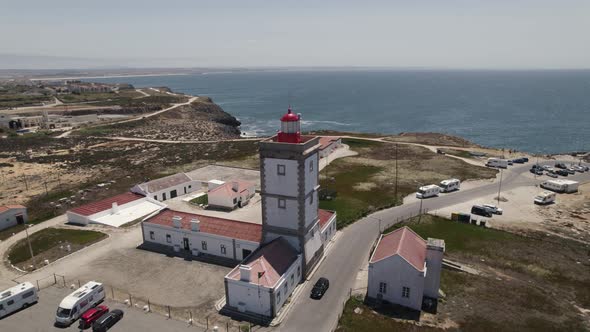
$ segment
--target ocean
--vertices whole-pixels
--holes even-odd
[[[241,129],[249,135],[272,135],[279,127],[278,120],[286,111],[290,103],[295,113],[302,113],[302,131],[325,129],[341,131],[394,134],[402,132],[437,132],[461,136],[481,145],[537,153],[559,153],[575,151],[590,151],[590,70],[570,71],[449,71],[427,70],[365,70],[331,71],[262,71],[211,73],[192,75],[103,78],[89,80],[94,82],[131,83],[136,87],[167,86],[174,91],[195,95],[209,96],[226,111],[242,121]]]

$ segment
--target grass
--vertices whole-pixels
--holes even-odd
[[[190,199],[190,203],[198,205],[207,205],[208,203],[208,196],[209,195],[205,194],[204,195],[197,197],[191,200]]]
[[[452,155],[464,158],[473,158],[473,157],[469,152],[469,151],[453,149],[443,148],[439,149],[441,150],[446,154]]]
[[[444,269],[441,275],[441,288],[447,296],[440,300],[436,316],[422,314],[421,323],[435,323],[450,320],[459,326],[455,330],[468,331],[574,331],[588,330],[589,326],[581,318],[577,307],[590,308],[590,265],[588,261],[590,246],[583,243],[537,233],[517,234],[453,222],[447,219],[427,215],[422,217],[420,222],[415,218],[387,230],[386,233],[405,224],[424,238],[431,237],[444,239],[446,246],[445,257],[471,266],[482,272],[478,276]],[[432,327],[422,326],[396,320],[380,309],[378,314],[358,300],[352,299],[347,303],[340,322],[339,331],[380,331],[400,330],[421,331],[434,331]],[[364,310],[361,315],[352,311],[358,307]]]
[[[46,228],[30,235],[31,245],[35,256],[41,255],[45,252],[64,243],[77,244],[75,245],[85,246],[97,242],[106,237],[106,234],[95,231],[68,229],[50,228]],[[8,258],[13,265],[21,263],[30,259],[29,248],[26,239],[22,239],[15,244],[8,252]]]

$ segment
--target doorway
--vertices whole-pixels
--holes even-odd
[[[16,220],[18,225],[23,225],[24,223],[24,219],[23,215],[16,215]]]
[[[184,250],[190,250],[189,239],[187,238],[183,238],[183,244]]]
[[[171,199],[177,197],[177,190],[172,190],[170,193],[170,197]]]

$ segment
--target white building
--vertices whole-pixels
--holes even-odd
[[[180,173],[172,175],[139,184],[130,189],[132,192],[146,196],[158,201],[164,201],[193,192],[197,190],[201,189],[201,181],[193,180],[184,173]]]
[[[429,238],[427,242],[406,226],[387,234],[381,235],[369,262],[367,298],[375,301],[396,304],[416,310],[421,310],[424,297],[438,299],[443,256],[445,248],[444,240]]]
[[[238,312],[270,318],[276,316],[280,309],[299,283],[302,277],[302,257],[285,238],[279,237],[261,247],[239,265],[234,268],[225,278],[226,303],[229,307],[236,308]]]
[[[129,192],[99,201],[86,204],[67,211],[67,219],[68,223],[84,225],[92,223],[103,224],[111,226],[118,227],[124,224],[141,218],[158,210],[163,209],[165,205],[150,198],[137,194]]]
[[[195,256],[206,254],[221,257],[238,261],[242,260],[259,247],[262,234],[262,227],[258,224],[232,220],[171,210],[166,208],[155,214],[147,217],[142,223],[142,230],[144,243],[157,244],[179,252],[186,252]]]
[[[27,223],[28,219],[26,207],[19,205],[8,205],[4,206],[0,206],[0,231],[17,225],[18,224],[22,224]]]
[[[226,182],[213,188],[208,190],[208,204],[210,207],[233,210],[237,207],[244,207],[255,194],[255,183],[239,180],[233,180],[235,181]]]
[[[342,142],[340,137],[332,136],[321,136],[319,140],[320,146],[319,150],[319,154],[320,158],[324,158],[329,155],[341,146]]]

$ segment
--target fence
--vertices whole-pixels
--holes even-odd
[[[161,315],[167,318],[185,322],[190,326],[194,326],[206,330],[213,330],[216,326],[218,331],[255,331],[261,328],[247,323],[233,321],[216,314],[199,317],[197,308],[188,307],[176,307],[154,303],[148,298],[134,295],[127,291],[111,286],[103,284],[105,291],[105,296],[109,300],[127,305],[129,307],[134,307],[147,313],[153,313]],[[34,282],[39,290],[54,286],[60,288],[69,288],[73,290],[78,288],[87,282],[79,279],[67,279],[64,275],[53,274],[39,279]]]

